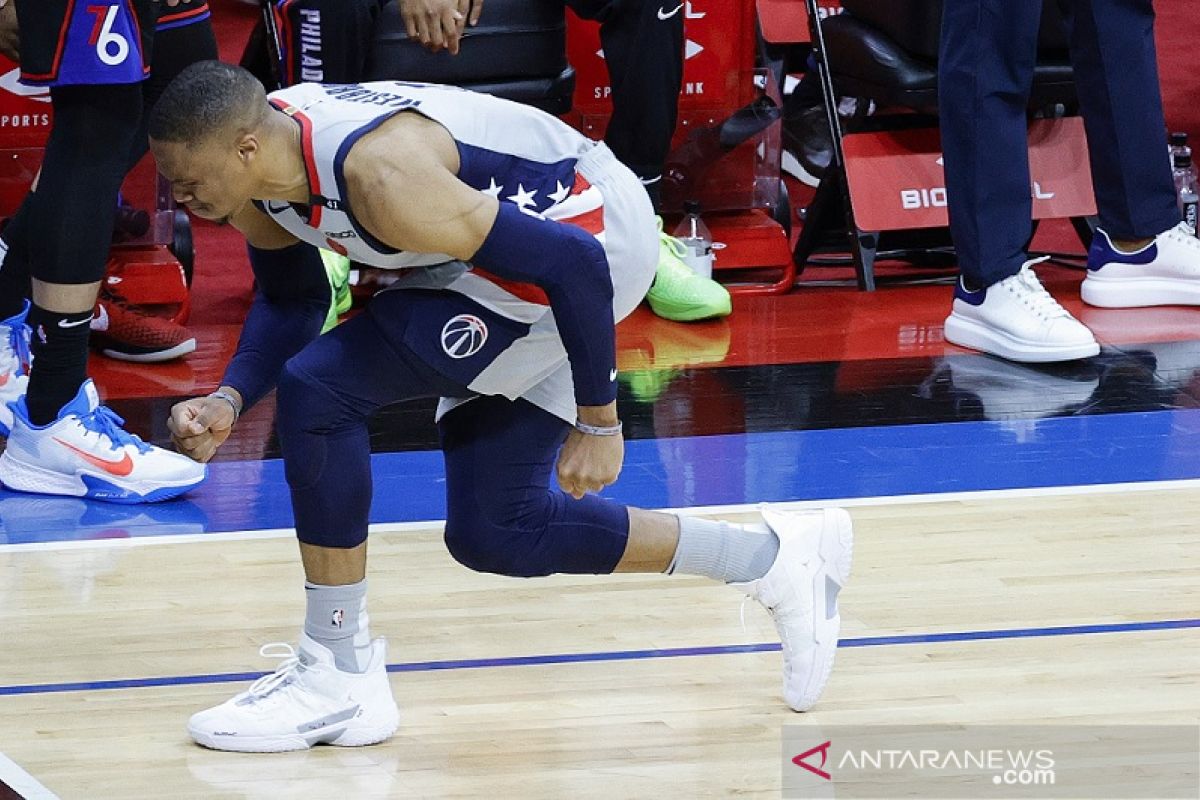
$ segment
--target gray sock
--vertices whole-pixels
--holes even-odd
[[[779,538],[764,525],[743,526],[730,523],[680,516],[680,535],[677,550],[666,574],[682,574],[701,575],[725,582],[746,582],[761,578],[771,567],[779,550]]]
[[[338,586],[324,586],[305,582],[305,592],[307,605],[304,631],[306,635],[332,652],[337,668],[345,672],[363,673],[367,668],[370,657],[369,619],[366,609],[367,580],[358,583]]]

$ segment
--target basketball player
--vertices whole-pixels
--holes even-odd
[[[22,83],[49,86],[54,119],[38,181],[4,232],[0,248],[0,434],[9,438],[0,462],[0,482],[14,490],[133,502],[164,499],[183,493],[204,480],[205,468],[169,450],[150,446],[122,429],[123,421],[100,403],[96,389],[86,376],[89,330],[112,234],[118,189],[138,145],[144,82],[159,6],[151,0],[94,4],[55,0],[20,0],[16,3]],[[198,1],[177,20],[207,18],[207,6]]]
[[[624,447],[616,407],[614,323],[637,306],[654,274],[658,240],[651,203],[635,175],[608,151],[550,115],[518,104],[450,87],[394,82],[347,85],[301,84],[266,96],[249,72],[211,61],[189,67],[165,92],[151,118],[151,147],[178,200],[205,219],[230,222],[246,235],[259,290],[219,392],[175,405],[168,423],[181,450],[204,462],[227,437],[240,412],[277,385],[277,424],[306,576],[307,615],[296,656],[233,700],[193,716],[188,729],[198,743],[221,750],[264,751],[303,749],[317,743],[364,745],[388,739],[399,723],[386,672],[384,640],[369,638],[366,608],[366,540],[371,484],[367,419],[383,405],[417,397],[442,396],[438,415],[447,477],[446,545],[456,559],[473,570],[526,577],[563,573],[661,572],[699,575],[734,584],[768,608],[784,642],[784,697],[791,708],[804,711],[816,702],[828,678],[837,641],[836,595],[849,575],[852,536],[849,516],[838,508],[796,515],[765,509],[765,526],[741,526],[627,508],[592,494],[615,481]],[[363,314],[316,338],[330,296],[313,249],[301,243],[336,247],[368,265],[404,270],[394,287],[377,295]]]

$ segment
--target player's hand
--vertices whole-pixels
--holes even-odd
[[[562,489],[577,499],[581,499],[587,492],[597,492],[616,481],[622,467],[624,448],[622,435],[597,436],[585,434],[573,429],[569,434],[560,452],[557,467],[557,478]]]
[[[168,424],[176,450],[203,464],[210,460],[218,448],[229,436],[236,417],[233,407],[223,397],[197,397],[178,403],[172,408]]]
[[[19,63],[19,32],[15,4],[15,0],[0,0],[0,54],[14,62]]]
[[[465,24],[476,25],[483,3],[479,0],[472,5],[471,0],[400,0],[400,11],[408,37],[417,39],[433,53],[446,48],[453,56],[459,52],[459,44]]]

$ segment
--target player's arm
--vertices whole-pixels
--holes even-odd
[[[251,407],[274,387],[285,362],[319,335],[331,301],[329,281],[318,251],[312,246],[302,242],[253,205],[248,205],[230,221],[246,236],[256,288],[253,302],[245,320],[237,350],[226,370],[222,384],[236,391],[245,408]]]
[[[345,169],[349,194],[361,224],[385,243],[402,250],[443,253],[474,264],[505,279],[535,284],[546,293],[570,362],[581,420],[597,426],[616,424],[615,335],[612,306],[613,288],[605,251],[598,241],[580,228],[525,213],[512,203],[503,203],[464,184],[456,177],[457,155],[447,135],[452,152],[445,152],[431,135],[417,127],[417,135],[381,137],[360,154],[352,150]]]
[[[259,210],[250,205],[230,220],[246,237],[256,285],[255,295],[243,327],[236,352],[227,368],[219,390],[211,395],[182,402],[173,407],[169,426],[178,450],[200,461],[208,461],[228,436],[239,414],[262,398],[276,383],[286,361],[319,335],[331,298],[328,280],[317,249],[298,240]]]

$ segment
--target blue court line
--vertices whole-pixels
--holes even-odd
[[[401,663],[388,665],[387,672],[396,673],[617,661],[770,652],[782,649],[779,643],[751,643],[753,644],[542,655]],[[929,643],[1049,637],[1162,630],[1200,629],[1200,618],[1119,623],[898,635],[839,639],[838,647],[843,648],[871,647]],[[242,672],[95,681],[0,686],[0,696],[188,685],[254,681],[268,672]]]

